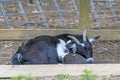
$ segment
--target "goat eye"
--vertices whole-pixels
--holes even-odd
[[[68,52],[67,48],[65,51],[64,49],[64,53],[68,53]]]
[[[85,50],[87,50],[87,47],[84,47]]]

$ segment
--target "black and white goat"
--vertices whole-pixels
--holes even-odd
[[[47,36],[47,35],[35,37],[35,38],[28,40],[21,45],[18,50],[15,54],[12,59],[12,64],[53,64],[62,63],[65,55],[69,54],[69,49],[65,46],[71,41],[69,40],[74,40],[74,42],[72,46],[69,47],[72,49],[73,53],[78,53],[85,58],[87,62],[93,63],[94,61],[94,59],[92,57],[92,47],[91,43],[94,41],[96,41],[98,37],[96,37],[88,39],[86,35],[86,30],[84,30],[83,35],[69,34],[64,34],[53,36]]]
[[[69,48],[70,49],[70,47],[72,47],[71,49],[74,49],[72,50],[72,53],[80,54],[82,57],[86,59],[87,63],[94,63],[93,52],[92,52],[92,43],[97,40],[100,36],[94,37],[94,38],[89,38],[89,39],[87,38],[86,33],[87,32],[87,29],[84,30],[83,35],[81,36],[80,35],[76,35],[75,37],[74,36],[71,36],[70,35],[68,37],[69,37],[76,42],[75,43],[68,42],[68,44],[67,44],[67,48]],[[70,44],[72,44],[70,45]],[[73,47],[73,46],[75,46]],[[83,37],[83,38],[82,37]],[[76,43],[76,44],[75,44]],[[75,47],[75,48],[74,48]]]

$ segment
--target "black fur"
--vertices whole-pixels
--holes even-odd
[[[59,44],[59,39],[61,39],[65,41],[66,43],[68,40],[72,40],[68,37],[66,36],[71,35],[77,38],[80,42],[85,44],[85,47],[81,46],[82,45],[77,45],[77,51],[76,53],[80,55],[86,59],[87,58],[92,57],[92,46],[90,42],[89,43],[88,38],[86,42],[83,41],[83,37],[82,35],[66,34],[60,34],[62,35],[50,36],[46,35],[40,36],[38,36],[32,39],[30,39],[26,41],[18,48],[17,52],[13,55],[12,60],[12,64],[18,65],[23,64],[57,64],[63,62],[59,60],[56,47],[57,47],[58,42]]]

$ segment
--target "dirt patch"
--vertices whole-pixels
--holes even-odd
[[[101,42],[96,42],[93,46],[93,53],[96,63],[120,63],[120,41],[99,41]]]
[[[15,53],[22,42],[23,41],[0,41],[0,64],[10,64],[11,63],[11,59],[14,53]]]
[[[93,44],[93,55],[95,59],[95,63],[120,63],[120,41],[99,41],[94,43]],[[13,55],[17,50],[20,45],[21,45],[23,41],[0,41],[0,64],[11,64],[11,59]]]

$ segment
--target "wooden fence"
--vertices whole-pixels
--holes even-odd
[[[82,34],[83,30],[82,32],[81,29],[73,29],[71,30],[67,29],[69,30],[64,29],[52,30],[40,30],[36,29],[38,30],[0,30],[0,40],[16,40],[29,39],[36,36],[40,35],[44,35],[42,34],[47,35],[52,35],[64,33],[71,33],[76,34],[74,33],[81,34]],[[91,36],[95,36],[100,35],[100,37],[101,35],[100,40],[120,40],[120,30],[119,29],[117,30],[96,30],[88,29],[88,33],[87,33],[89,37]]]
[[[46,34],[52,35],[64,33],[71,33],[75,34],[73,33],[81,34],[84,28],[88,28],[88,36],[94,36],[98,35],[102,36],[100,38],[100,40],[120,40],[120,29],[110,29],[112,30],[105,29],[101,29],[95,30],[97,29],[91,29],[89,28],[90,24],[90,18],[89,20],[90,10],[90,0],[80,0],[80,19],[79,28],[77,29],[26,29],[28,30],[24,29],[10,29],[12,30],[8,29],[0,29],[0,40],[15,40],[28,39],[32,37],[34,37],[38,35],[48,35]]]
[[[33,77],[34,76],[53,76],[57,74],[69,74],[75,76],[81,75],[83,70],[86,69],[92,70],[95,74],[100,76],[107,75],[120,75],[119,73],[120,71],[120,64],[83,64],[85,65],[79,64],[81,65],[23,65],[25,66],[19,65],[0,65],[0,77],[11,77],[16,76],[22,74],[27,74],[31,73]],[[87,15],[89,15],[89,0],[80,0],[80,10],[83,10],[81,11],[80,12],[80,20],[81,24],[79,24],[79,29],[46,29],[28,29],[26,30],[22,29],[13,30],[15,29],[8,30],[0,29],[0,40],[17,40],[28,39],[32,37],[34,37],[38,35],[48,35],[46,34],[52,35],[64,33],[74,33],[81,34],[84,28],[84,26],[87,26],[88,30],[88,36],[94,36],[99,35],[101,36],[100,40],[120,40],[120,30],[112,29],[114,30],[94,30],[89,28],[89,23],[90,25],[89,19]]]
[[[27,74],[31,74],[33,77],[44,76],[54,76],[58,74],[68,74],[72,76],[79,76],[83,74],[83,70],[87,69],[88,70],[92,71],[93,73],[94,74],[98,76],[111,76],[109,75],[115,76],[119,76],[120,74],[119,75],[120,69],[120,64],[81,64],[75,65],[77,64],[67,65],[60,64],[56,65],[13,65],[15,66],[11,65],[0,65],[0,77],[12,77],[24,74],[29,75]]]

